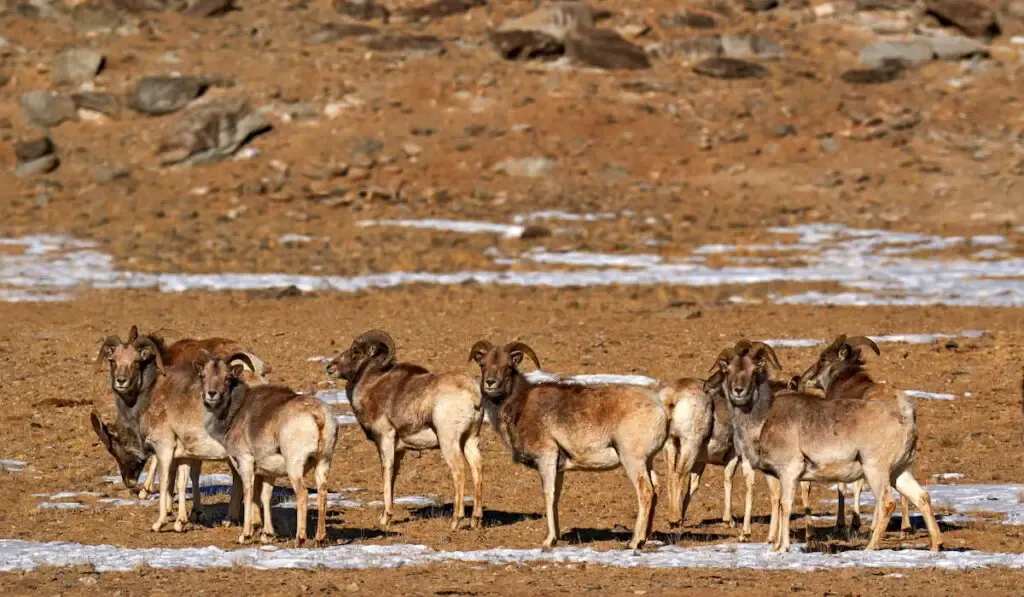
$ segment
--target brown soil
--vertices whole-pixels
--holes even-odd
[[[81,38],[72,34],[66,17],[43,21],[4,13],[0,33],[23,51],[1,47],[0,139],[36,137],[18,112],[21,93],[50,87],[49,63],[65,43],[89,44],[107,55],[96,89],[122,94],[145,74],[229,75],[256,105],[272,105],[274,130],[251,141],[257,157],[198,168],[160,169],[153,154],[169,117],[146,117],[126,110],[116,119],[64,123],[50,131],[63,165],[44,178],[1,177],[0,236],[61,232],[96,241],[126,268],[151,271],[224,271],[356,274],[403,270],[452,271],[487,265],[481,251],[495,244],[493,236],[357,227],[361,218],[438,217],[509,223],[514,215],[547,208],[582,213],[633,210],[635,218],[595,223],[571,236],[497,242],[513,252],[539,245],[561,249],[651,253],[644,241],[657,239],[663,255],[685,254],[700,243],[774,240],[767,227],[819,221],[946,234],[1008,234],[1020,254],[1020,141],[1019,58],[1003,36],[993,46],[988,69],[957,90],[948,81],[964,75],[956,62],[931,62],[885,85],[852,86],[839,80],[869,35],[788,9],[760,15],[728,9],[714,32],[752,32],[781,41],[787,54],[764,79],[727,82],[700,77],[678,59],[654,60],[653,70],[636,72],[547,71],[498,59],[484,37],[488,25],[529,9],[521,0],[422,25],[372,23],[389,32],[438,35],[447,44],[444,56],[410,57],[368,50],[358,38],[315,46],[304,41],[319,25],[341,21],[327,1],[269,0],[205,21],[168,13],[144,13],[140,35]],[[225,335],[249,342],[274,368],[273,380],[307,391],[323,387],[323,372],[306,358],[331,353],[368,327],[386,328],[397,338],[401,358],[435,368],[472,372],[466,353],[476,339],[529,341],[548,371],[639,373],[661,378],[703,375],[719,350],[739,338],[826,338],[842,332],[881,334],[986,329],[991,334],[953,347],[886,345],[870,370],[901,387],[958,394],[956,401],[919,401],[921,433],[917,478],[929,483],[933,473],[962,472],[966,483],[1002,483],[1022,480],[1019,357],[1024,341],[1020,309],[920,308],[817,308],[727,304],[726,297],[793,290],[787,283],[750,288],[622,288],[549,290],[463,286],[272,298],[274,293],[85,292],[69,303],[0,306],[0,455],[31,462],[32,470],[1,475],[0,537],[134,546],[233,545],[236,529],[208,528],[153,534],[150,508],[91,509],[86,512],[40,510],[32,493],[91,490],[127,497],[127,492],[100,479],[116,470],[88,426],[89,411],[113,415],[105,377],[90,364],[103,337],[134,325],[202,336]],[[790,572],[453,567],[350,572],[156,571],[98,575],[82,568],[0,575],[3,593],[166,592],[371,592],[384,587],[410,594],[546,594],[593,591],[623,594],[693,589],[734,594],[1014,594],[1022,573],[1003,570],[963,572],[914,571],[896,579],[884,571]],[[542,502],[535,473],[513,463],[489,429],[484,435],[486,529],[449,533],[441,511],[399,511],[391,536],[375,531],[375,509],[336,509],[329,519],[332,539],[376,543],[421,543],[440,549],[537,546],[543,536]],[[627,534],[608,532],[633,520],[635,499],[623,474],[570,474],[561,507],[564,541],[604,549],[622,546]],[[365,487],[358,499],[378,499],[379,469],[375,450],[354,425],[341,432],[330,487]],[[735,539],[736,531],[718,524],[722,490],[719,470],[707,473],[683,533],[658,537],[682,546]],[[982,521],[945,529],[948,547],[1024,553],[1024,534],[982,516]],[[437,453],[406,459],[398,494],[450,494],[450,478]],[[547,156],[559,165],[541,178],[514,178],[491,170],[506,157]],[[615,27],[679,10],[677,2],[607,4]],[[801,371],[816,354],[811,348],[779,351],[787,371]],[[351,151],[360,137],[373,137],[384,146],[369,162]],[[97,183],[92,170],[99,166],[128,168],[128,178]],[[298,123],[279,116],[311,103],[321,115]],[[705,33],[682,29],[656,29],[640,42]],[[823,525],[817,532],[823,549],[866,543],[839,541]],[[290,232],[318,238],[309,245],[282,246],[277,239]],[[322,116],[324,105],[351,99],[336,120]],[[10,142],[0,147],[0,170],[16,165]],[[902,542],[891,532],[885,544],[921,547],[923,534]],[[762,480],[757,481],[756,515],[767,514]],[[367,170],[366,177],[340,174],[347,167]],[[656,529],[668,531],[661,508]]]

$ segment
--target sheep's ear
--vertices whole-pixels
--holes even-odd
[[[235,379],[239,379],[242,377],[245,367],[241,364],[233,364],[230,368],[230,376]]]
[[[838,353],[838,357],[840,361],[845,361],[848,357],[850,353],[850,348],[844,344],[839,349]]]
[[[524,357],[524,353],[521,351],[511,351],[509,355],[510,360],[515,367],[518,367],[521,363]]]

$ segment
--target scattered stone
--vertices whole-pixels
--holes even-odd
[[[863,48],[859,55],[859,61],[863,64],[873,68],[877,68],[890,61],[898,61],[907,66],[913,66],[933,60],[933,50],[931,44],[927,40],[919,38],[877,41]]]
[[[564,44],[552,36],[536,31],[508,30],[510,31],[488,31],[488,38],[497,52],[504,58],[510,60],[550,60],[563,56],[565,52]]]
[[[659,24],[663,27],[669,28],[686,27],[697,29],[708,29],[715,28],[717,24],[716,20],[710,15],[683,10],[683,11],[670,15],[662,15],[659,19]]]
[[[601,169],[600,175],[602,179],[607,182],[612,182],[621,180],[630,177],[630,171],[626,168],[620,165],[614,164],[605,164]]]
[[[333,24],[324,25],[306,38],[306,42],[312,44],[317,44],[330,43],[352,37],[368,36],[377,34],[377,29],[371,26],[354,23],[347,23]]]
[[[367,137],[360,137],[353,140],[351,148],[351,156],[358,157],[371,156],[380,152],[384,147],[382,143],[375,139]]]
[[[914,0],[855,0],[855,8],[859,11],[894,11],[907,10],[914,7]]]
[[[92,169],[92,179],[95,184],[104,184],[118,180],[130,177],[130,171],[123,168],[116,168],[104,166],[99,166]]]
[[[587,28],[574,30],[565,40],[566,55],[578,63],[597,68],[606,69],[642,69],[651,67],[650,59],[643,49],[629,42],[615,31],[606,29]]]
[[[549,174],[558,163],[552,158],[537,156],[539,157],[511,158],[507,158],[494,166],[493,170],[496,172],[502,172],[511,176],[515,176],[535,178]]]
[[[409,157],[415,157],[419,156],[423,152],[422,147],[414,143],[406,143],[402,146],[405,154]]]
[[[936,58],[943,60],[961,60],[974,57],[988,57],[990,53],[986,45],[974,39],[958,35],[937,35],[927,39]]]
[[[211,100],[191,107],[177,118],[159,144],[157,152],[161,166],[184,164],[190,165],[222,159],[230,156],[253,136],[270,128],[269,124],[262,112],[251,108],[244,97]]]
[[[519,239],[530,240],[548,237],[552,235],[551,229],[545,226],[536,224],[532,224],[524,227]]]
[[[143,78],[138,82],[134,91],[130,97],[128,105],[134,110],[141,113],[153,115],[163,115],[178,111],[204,92],[207,86],[205,82],[195,77],[180,77],[158,76]]]
[[[104,58],[102,54],[91,49],[68,47],[59,52],[55,58],[51,70],[51,76],[54,85],[77,84],[91,80],[100,70],[104,62]]]
[[[24,116],[28,122],[41,127],[55,127],[68,120],[77,120],[77,112],[73,101],[68,96],[48,91],[30,91],[21,96],[20,103]]]
[[[430,35],[391,36],[387,35],[373,38],[366,44],[370,50],[388,52],[394,51],[401,52],[409,52],[417,54],[442,55],[445,50],[444,43],[437,37]]]
[[[75,6],[71,15],[74,32],[78,35],[103,34],[113,34],[122,23],[121,12],[112,6],[98,3],[83,3]]]
[[[969,0],[925,0],[924,4],[927,13],[934,16],[944,25],[951,25],[960,29],[970,36],[992,38],[998,36],[1001,32],[995,13],[984,6]]]
[[[762,12],[774,9],[779,6],[779,0],[744,0],[744,5],[747,10],[754,12]]]
[[[121,104],[117,97],[107,93],[95,92],[72,93],[71,98],[77,109],[91,110],[114,118],[119,118],[121,114]]]
[[[839,149],[839,142],[830,135],[822,137],[819,142],[820,149],[826,153],[836,153]]]
[[[374,20],[378,19],[387,24],[390,18],[390,12],[385,6],[378,4],[372,0],[359,0],[355,1],[343,0],[333,0],[332,5],[335,11],[340,14],[357,20],[366,21]]]
[[[781,124],[776,126],[774,132],[775,137],[780,138],[791,136],[796,136],[797,130],[794,125],[790,124]]]
[[[193,17],[205,18],[222,15],[236,9],[232,0],[195,0],[187,7],[181,11],[181,15]]]
[[[905,69],[905,65],[899,61],[888,61],[876,68],[860,69],[852,69],[841,73],[840,79],[849,84],[878,84],[887,83],[900,79]]]
[[[398,14],[408,21],[417,22],[426,19],[436,20],[459,14],[465,13],[474,8],[484,6],[487,4],[486,0],[436,0],[426,5],[404,9]]]
[[[698,61],[716,57],[723,57],[739,59],[777,59],[783,56],[781,44],[772,40],[755,35],[707,35],[694,38],[678,39],[652,45],[652,51],[663,57],[677,55],[688,61]]]
[[[564,40],[570,33],[578,29],[589,29],[594,27],[595,15],[591,8],[584,2],[574,1],[565,1],[546,4],[540,8],[520,17],[506,20],[495,29],[499,32],[520,31],[536,32],[560,41]]]
[[[693,71],[698,74],[709,77],[728,80],[765,77],[771,74],[764,66],[744,60],[724,57],[707,58],[694,66]]]
[[[51,172],[59,166],[59,160],[56,154],[56,149],[48,135],[42,137],[20,141],[14,143],[14,151],[17,161],[15,171],[17,175],[26,177],[44,174]]]

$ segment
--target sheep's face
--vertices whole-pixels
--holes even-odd
[[[132,490],[136,488],[138,479],[145,465],[146,456],[141,447],[141,442],[136,441],[138,436],[128,430],[112,430],[98,418],[96,414],[92,412],[91,419],[93,428],[101,442],[117,463],[123,483],[127,489]]]
[[[484,396],[490,399],[497,399],[508,395],[512,379],[523,358],[523,353],[518,351],[511,353],[498,347],[481,356],[477,362],[481,369],[481,391]]]
[[[107,344],[100,353],[108,360],[111,388],[120,395],[128,395],[136,393],[141,385],[143,366],[154,359],[153,350],[148,346],[138,347],[132,344],[120,344],[115,346]]]
[[[339,354],[326,365],[326,372],[328,376],[349,381],[354,380],[360,371],[373,360],[388,359],[388,348],[382,342],[372,341],[363,341],[357,338],[349,348]]]
[[[763,357],[754,358],[749,354],[736,355],[730,362],[723,361],[719,363],[724,376],[723,390],[727,399],[736,407],[745,407],[750,405],[754,398],[757,387],[765,378],[767,374],[765,361]]]
[[[206,361],[195,363],[196,372],[200,380],[201,396],[204,404],[209,410],[218,411],[224,408],[230,396],[231,389],[244,373],[244,365],[236,363],[229,364],[218,358],[214,358]]]
[[[863,336],[848,338],[844,335],[840,335],[826,348],[821,352],[817,361],[813,364],[801,375],[798,386],[801,392],[809,382],[814,387],[825,391],[842,367],[859,367],[865,364],[860,346],[867,346],[877,354],[881,354],[876,344],[868,338]]]

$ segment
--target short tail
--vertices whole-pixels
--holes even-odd
[[[899,392],[898,399],[898,404],[901,416],[910,424],[916,424],[916,403],[914,399],[904,392]]]
[[[319,431],[317,447],[317,453],[320,455],[328,454],[333,452],[337,437],[337,423],[334,417],[327,411],[329,407],[324,405],[320,408],[314,409],[312,415]]]

